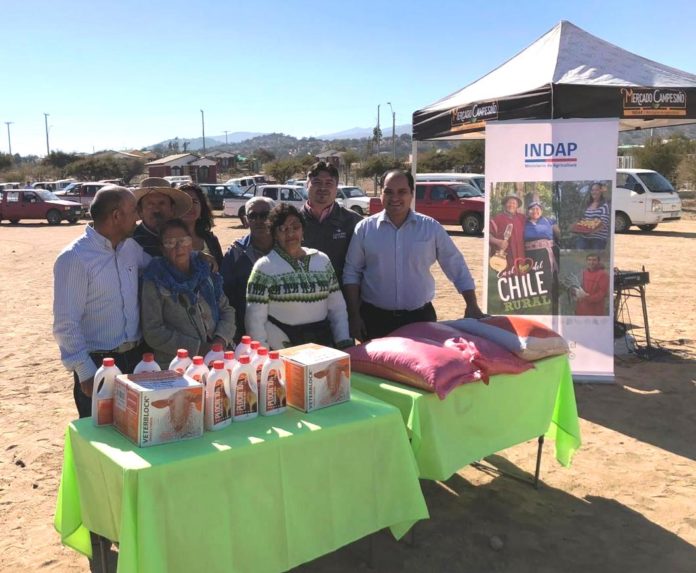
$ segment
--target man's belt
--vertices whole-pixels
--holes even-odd
[[[108,355],[113,354],[123,354],[130,351],[137,347],[140,343],[140,341],[126,341],[120,345],[116,348],[111,350],[97,350],[90,353],[95,354],[104,354]]]

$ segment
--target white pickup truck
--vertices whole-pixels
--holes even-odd
[[[306,189],[298,186],[286,185],[264,185],[252,187],[239,197],[229,198],[224,199],[223,204],[223,215],[231,217],[238,216],[244,225],[246,224],[245,211],[245,205],[248,200],[255,196],[267,197],[275,201],[293,205],[299,209],[302,207],[307,198]]]
[[[370,199],[360,187],[355,186],[339,185],[338,187],[336,201],[342,206],[364,216],[369,214]]]

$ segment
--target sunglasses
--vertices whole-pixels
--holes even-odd
[[[163,240],[162,244],[165,249],[173,249],[178,246],[188,247],[192,245],[192,237],[188,236],[183,237],[174,238]]]
[[[267,212],[256,213],[252,212],[247,214],[247,219],[252,220],[266,220],[268,217],[269,213]]]

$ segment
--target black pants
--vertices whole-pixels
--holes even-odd
[[[143,343],[124,353],[115,353],[111,352],[101,353],[90,353],[90,357],[99,368],[102,364],[103,358],[108,357],[114,358],[115,364],[124,374],[128,373],[132,373],[135,367],[142,358],[142,354],[147,351],[146,345]],[[91,417],[92,413],[92,398],[84,394],[81,387],[77,373],[73,372],[74,381],[73,396],[78,412],[80,418]]]
[[[433,322],[437,320],[436,313],[432,303],[427,303],[423,307],[413,310],[396,310],[398,311],[385,310],[365,302],[363,302],[360,309],[360,313],[366,327],[368,338],[371,339],[387,336],[394,330],[402,326],[417,322]]]

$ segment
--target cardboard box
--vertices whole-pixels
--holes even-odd
[[[203,434],[204,423],[203,414],[203,386],[189,377],[167,369],[167,371],[121,375],[117,376],[114,387],[114,398],[113,407],[115,427],[138,446],[145,447],[170,442],[199,437]]]
[[[280,350],[280,355],[284,365],[287,390],[287,404],[303,411],[308,412],[350,400],[350,357],[347,353],[331,348],[311,343]]]

